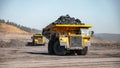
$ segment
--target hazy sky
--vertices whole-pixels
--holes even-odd
[[[41,29],[52,22],[56,20],[59,16],[68,14],[72,17],[79,18],[83,23],[92,24],[93,26],[92,30],[94,30],[96,34],[97,33],[120,33],[120,0],[0,0],[0,19],[8,20],[16,23],[19,24],[30,27],[34,28]]]

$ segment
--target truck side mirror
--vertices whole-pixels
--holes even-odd
[[[91,31],[89,32],[91,37],[94,35],[94,31]]]

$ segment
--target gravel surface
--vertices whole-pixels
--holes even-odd
[[[120,49],[116,47],[114,49],[113,46],[107,46],[107,47],[103,45],[102,47],[102,45],[100,46],[94,45],[90,47],[89,46],[89,51],[87,55],[83,56],[73,55],[60,56],[54,55],[49,55],[47,49],[47,45],[45,46],[32,46],[16,47],[6,47],[0,48],[0,68],[119,68],[120,66]]]

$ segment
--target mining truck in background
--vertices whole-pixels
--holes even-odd
[[[46,39],[41,35],[43,34],[33,34],[32,38],[31,36],[33,46],[40,45],[45,45],[46,41]]]
[[[88,50],[88,46],[90,46],[91,45],[90,40],[91,36],[93,35],[90,35],[94,33],[92,32],[90,32],[87,30],[93,26],[82,23],[81,22],[79,19],[75,19],[74,17],[71,17],[68,15],[65,16],[61,16],[54,22],[50,24],[44,28],[43,27],[42,34],[42,35],[46,37],[49,40],[48,45],[48,53],[51,54],[60,55],[73,54],[82,55],[86,55]]]

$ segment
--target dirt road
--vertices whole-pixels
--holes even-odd
[[[88,54],[85,56],[81,56],[73,55],[63,56],[49,55],[47,51],[47,46],[25,46],[23,47],[15,47],[11,48],[13,47],[7,48],[0,48],[0,68],[120,68],[120,50],[116,48],[103,48],[105,47],[100,48],[90,47],[89,50]]]

